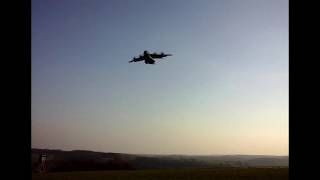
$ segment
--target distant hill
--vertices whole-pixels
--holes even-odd
[[[221,156],[211,155],[202,155],[204,156],[196,155],[140,155],[116,153],[107,152],[109,153],[81,150],[65,151],[61,150],[39,149],[32,149],[31,153],[32,159],[32,170],[36,172],[39,165],[38,159],[41,154],[47,154],[47,170],[52,172],[63,171],[99,170],[123,170],[146,169],[180,168],[184,168],[215,167],[241,167],[266,166],[270,167],[281,166],[288,166],[288,156],[274,156],[252,155],[225,155]]]

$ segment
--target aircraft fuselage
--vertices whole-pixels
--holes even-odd
[[[151,54],[145,53],[144,54],[145,64],[155,64],[155,60],[149,55]]]

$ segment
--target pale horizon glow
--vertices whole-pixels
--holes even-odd
[[[177,154],[204,155],[219,154],[288,155],[288,0],[203,0],[197,1],[165,0],[161,1],[151,0],[95,0],[91,1],[83,0],[54,1],[46,0],[32,0],[32,148],[60,149],[65,150],[86,150],[138,154]],[[131,58],[142,53],[145,49],[154,52],[163,52],[173,54],[155,65],[147,65],[142,62],[128,63]]]

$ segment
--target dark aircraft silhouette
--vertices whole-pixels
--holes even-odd
[[[155,59],[162,59],[163,57],[172,56],[171,54],[164,54],[163,52],[159,54],[155,53],[151,54],[147,51],[145,50],[142,56],[141,54],[138,58],[134,57],[133,56],[133,60],[129,61],[129,63],[133,62],[144,61],[146,65],[147,64],[155,64]]]

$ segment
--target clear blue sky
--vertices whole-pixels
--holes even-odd
[[[32,0],[32,147],[70,150],[81,149],[109,152],[169,154],[265,154],[288,155],[288,0],[280,0],[149,0]],[[154,65],[147,65],[142,62],[128,64],[131,58],[140,54],[144,50],[174,54]]]

